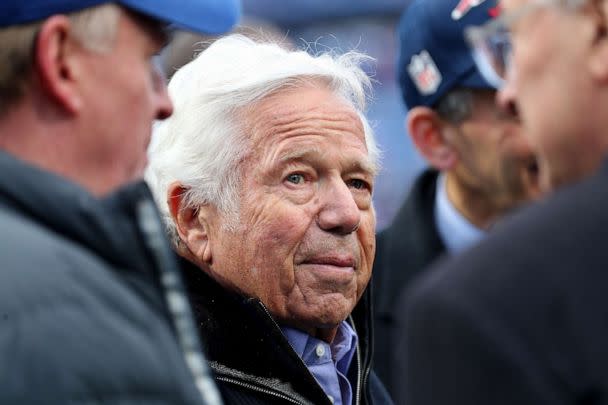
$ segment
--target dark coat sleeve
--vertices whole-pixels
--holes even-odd
[[[394,398],[398,404],[419,405],[486,405],[515,404],[519,405],[608,404],[608,271],[608,186],[608,162],[598,176],[561,191],[505,221],[477,246],[464,253],[436,265],[399,298],[395,341],[396,351],[392,359],[397,370],[393,384],[398,389]]]
[[[516,335],[483,312],[483,308],[470,306],[446,292],[422,287],[421,289],[412,291],[412,295],[404,297],[406,311],[398,319],[398,329],[403,332],[403,338],[397,341],[394,359],[395,379],[395,400],[397,404],[420,405],[440,405],[444,404],[459,405],[520,405],[561,404],[552,390],[544,386],[543,372],[529,356]]]

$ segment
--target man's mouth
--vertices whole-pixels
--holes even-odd
[[[338,267],[355,267],[355,260],[350,256],[345,256],[337,255],[335,256],[328,256],[314,257],[307,260],[304,262],[311,264],[315,264],[332,265]]]
[[[538,162],[536,158],[532,158],[523,165],[522,172],[523,184],[527,191],[529,197],[533,199],[537,198],[540,194],[539,181],[539,167]]]
[[[321,256],[315,256],[307,259],[302,262],[303,265],[319,266],[320,267],[333,268],[337,270],[355,270],[356,266],[356,260],[352,256],[348,255],[325,255]]]
[[[539,168],[538,163],[536,159],[531,160],[526,166],[526,170],[532,175],[537,176],[539,171]]]

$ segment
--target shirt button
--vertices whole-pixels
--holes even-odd
[[[325,353],[325,348],[323,344],[321,343],[319,343],[316,348],[316,354],[318,357],[322,357]]]
[[[328,398],[331,403],[334,404],[334,400],[333,396],[329,395],[328,394]]]

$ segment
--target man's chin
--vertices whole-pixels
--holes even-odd
[[[297,306],[287,308],[287,313],[284,319],[277,319],[279,322],[289,324],[300,329],[315,329],[332,328],[336,327],[349,316],[354,307],[353,300],[343,297],[340,299],[319,299],[314,302],[304,302]]]
[[[339,304],[330,304],[331,306],[324,308],[329,308],[329,310],[321,310],[303,314],[302,319],[311,327],[319,329],[329,329],[337,327],[343,321],[348,318],[354,307],[355,306],[348,303],[343,303]]]

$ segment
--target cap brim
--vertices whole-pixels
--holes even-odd
[[[479,71],[474,67],[468,72],[463,76],[455,81],[458,83],[458,87],[461,87],[477,89],[494,89],[496,88],[486,81]]]
[[[171,24],[178,28],[205,34],[220,34],[228,31],[238,22],[241,11],[240,0],[159,0],[155,1],[145,0],[119,0],[119,3],[135,11],[140,12],[154,18]]]

